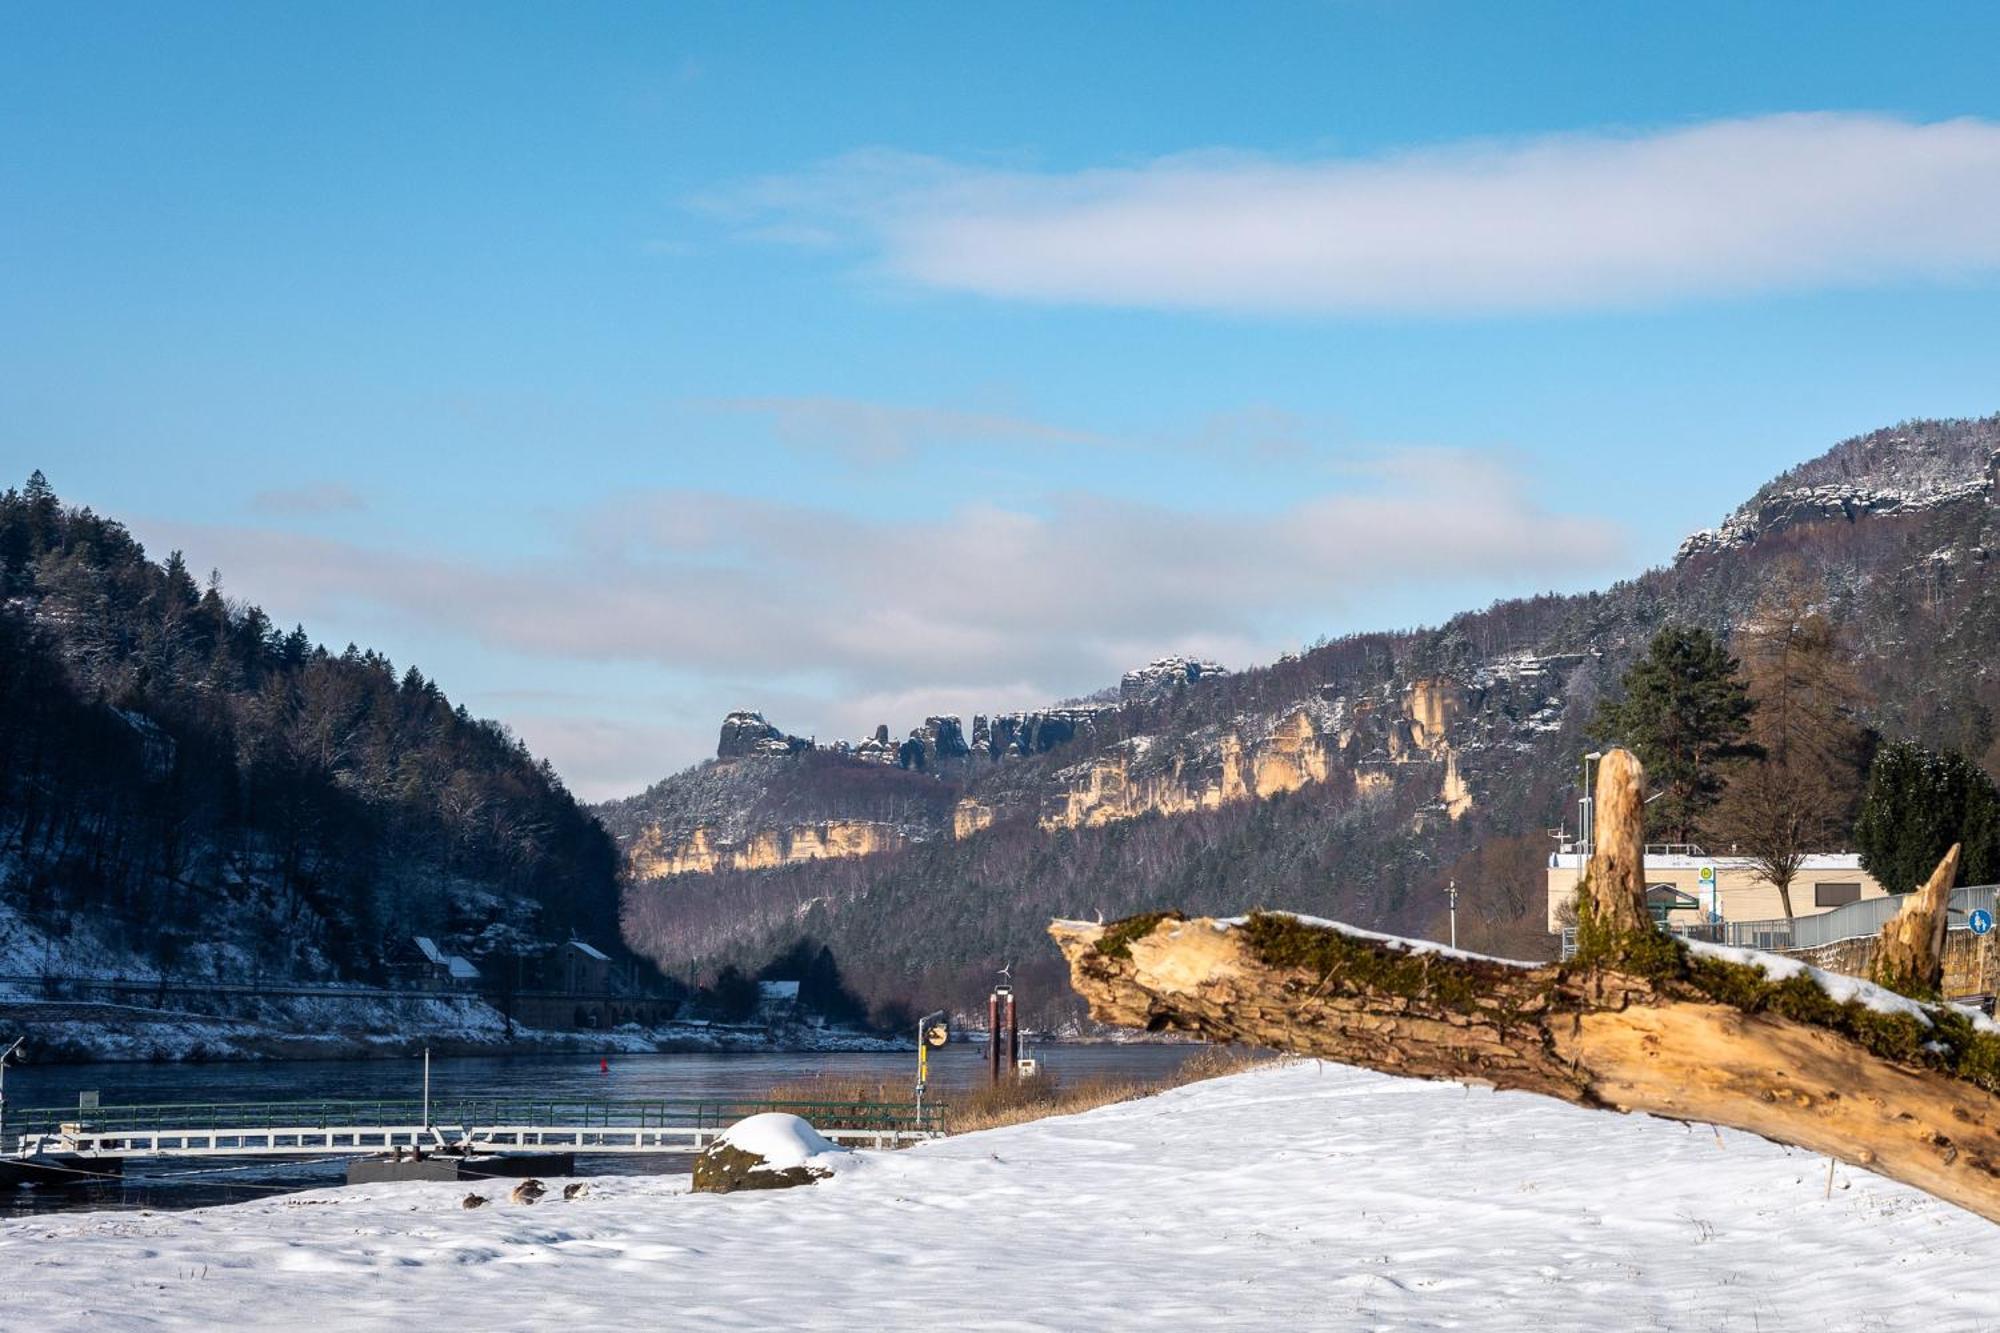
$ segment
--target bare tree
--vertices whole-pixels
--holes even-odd
[[[1738,631],[1735,644],[1757,709],[1751,716],[1750,739],[1763,753],[1737,766],[1711,821],[1714,832],[1753,862],[1759,876],[1778,889],[1786,918],[1796,915],[1790,891],[1808,855],[1842,836],[1860,785],[1860,733],[1851,718],[1862,696],[1838,628],[1816,600],[1817,589],[1796,563],[1782,568],[1749,622]]]

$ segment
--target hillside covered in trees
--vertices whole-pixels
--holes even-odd
[[[816,748],[751,714],[732,715],[716,759],[602,810],[625,853],[627,942],[671,970],[696,975],[729,962],[748,968],[804,937],[831,948],[854,987],[877,1005],[975,1004],[1003,962],[1050,1018],[1069,1004],[1061,966],[1041,934],[1047,920],[1178,907],[1195,914],[1278,906],[1404,933],[1442,936],[1448,884],[1460,888],[1460,941],[1475,949],[1526,957],[1552,948],[1540,919],[1550,830],[1572,816],[1579,757],[1597,743],[1592,724],[1664,626],[1699,628],[1741,655],[1772,612],[1774,588],[1838,637],[1843,712],[1858,735],[1858,764],[1880,739],[1916,742],[2000,772],[2000,587],[1992,555],[2000,546],[2000,418],[1911,422],[1852,439],[1774,480],[1712,530],[1689,537],[1672,563],[1598,593],[1511,599],[1422,631],[1351,635],[1245,672],[1140,673],[1148,687],[1039,714],[928,719],[899,744],[882,734],[856,748]],[[1832,819],[1823,836],[1844,841],[1852,820]],[[1759,809],[1726,811],[1746,826]]]
[[[13,925],[0,921],[0,957],[16,970],[62,954],[197,979],[376,978],[416,932],[440,938],[478,959],[522,959],[573,932],[609,947],[617,942],[616,854],[609,838],[550,768],[495,722],[473,718],[412,665],[399,673],[384,656],[352,646],[334,652],[194,576],[176,552],[155,563],[120,523],[62,504],[40,472],[0,496],[0,901]]]

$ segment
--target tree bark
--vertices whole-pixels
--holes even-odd
[[[1579,896],[1581,952],[1569,964],[1519,965],[1274,912],[1224,920],[1157,914],[1110,924],[1055,922],[1050,931],[1070,964],[1073,984],[1101,1021],[1150,1030],[1172,1028],[1417,1077],[1460,1080],[1541,1093],[1580,1106],[1731,1126],[1829,1155],[1915,1186],[1998,1222],[2000,1211],[2000,1037],[1949,1006],[1922,1006],[1866,987],[1853,1003],[1828,993],[1811,973],[1776,979],[1724,952],[1692,951],[1655,928],[1645,911],[1642,851],[1643,776],[1632,756],[1613,750],[1599,771],[1599,845]]]

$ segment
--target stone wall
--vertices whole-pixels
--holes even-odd
[[[2000,994],[2000,946],[1995,945],[1996,933],[1979,936],[1964,928],[1947,931],[1944,955],[1944,996],[1949,999]],[[1867,976],[1877,943],[1876,937],[1862,937],[1785,953],[1827,971],[1860,977]]]

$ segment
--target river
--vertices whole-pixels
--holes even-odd
[[[631,1099],[689,1098],[759,1099],[775,1086],[823,1078],[906,1085],[914,1079],[914,1052],[863,1053],[628,1054],[610,1056],[607,1072],[595,1054],[534,1054],[437,1058],[431,1064],[432,1095],[437,1102],[476,1096]],[[16,1109],[76,1106],[80,1093],[96,1092],[101,1105],[419,1097],[422,1089],[421,1059],[382,1061],[244,1062],[194,1065],[115,1063],[9,1067],[4,1084],[8,1106]],[[195,1159],[128,1160],[124,1179],[67,1189],[19,1189],[0,1193],[0,1216],[96,1208],[179,1208],[255,1198],[287,1190],[338,1184],[345,1178],[341,1161],[229,1163]],[[1181,1044],[1038,1045],[1027,1050],[1064,1082],[1104,1076],[1144,1080],[1171,1074],[1201,1046]],[[962,1043],[932,1053],[930,1097],[942,1099],[986,1076],[982,1047]],[[578,1157],[578,1176],[687,1171],[687,1154]]]

